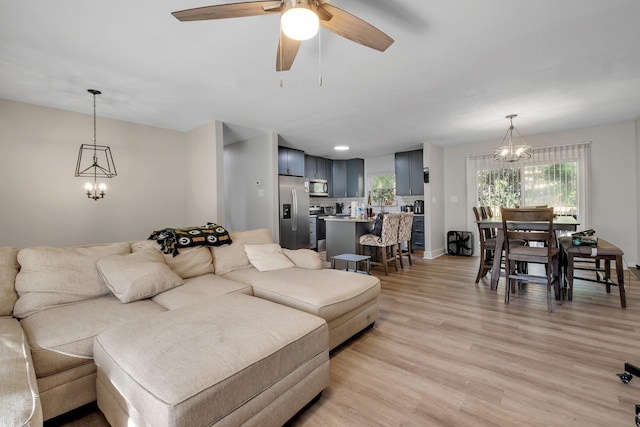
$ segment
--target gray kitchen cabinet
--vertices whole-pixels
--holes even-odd
[[[315,156],[305,155],[305,177],[312,179],[322,179],[330,181],[332,177],[332,171],[331,160],[323,157],[319,157]]]
[[[333,160],[332,165],[332,191],[330,196],[338,198],[341,197],[347,197],[347,160]]]
[[[301,176],[305,176],[305,160],[304,151],[293,149],[286,147],[278,147],[278,171],[279,175]]]
[[[318,178],[317,169],[317,156],[306,155],[304,156],[305,162],[305,177],[310,179],[314,179]]]
[[[412,232],[412,245],[411,249],[424,251],[425,247],[424,216],[422,215],[414,215],[413,221]]]
[[[364,159],[350,159],[348,160],[332,160],[332,184],[333,190],[331,194],[332,197],[362,197],[364,194]]]
[[[423,150],[415,150],[413,151],[395,153],[395,166],[396,188],[396,194],[400,196],[424,195],[423,172]]]
[[[348,159],[347,162],[347,197],[364,197],[364,159]]]

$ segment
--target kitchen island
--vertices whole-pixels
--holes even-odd
[[[326,225],[326,260],[329,261],[334,256],[347,253],[350,254],[359,254],[359,240],[361,235],[370,233],[374,223],[374,219],[359,219],[348,217],[341,217],[325,217]]]

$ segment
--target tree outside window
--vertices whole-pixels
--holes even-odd
[[[569,162],[543,165],[524,166],[516,168],[478,170],[477,183],[478,206],[490,206],[494,212],[500,212],[500,207],[537,206],[545,205],[553,208],[556,214],[577,216],[578,196],[577,162]]]
[[[394,205],[396,200],[395,175],[375,175],[371,177],[371,184],[370,188],[371,200],[372,205],[385,206],[390,206]]]

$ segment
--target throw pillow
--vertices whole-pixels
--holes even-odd
[[[113,255],[99,259],[96,264],[99,271],[108,287],[119,300],[125,303],[147,298],[180,285],[184,283],[182,278],[172,271],[170,267],[165,263],[163,255],[159,251],[152,249],[147,249],[139,252],[121,255]]]
[[[269,229],[258,229],[252,230],[229,233],[234,244],[210,248],[213,256],[215,275],[223,275],[232,271],[251,267],[251,264],[244,250],[244,244],[256,244],[273,243],[273,239]]]
[[[169,267],[183,279],[187,279],[215,272],[212,260],[212,255],[209,247],[200,246],[196,247],[182,249],[178,255],[174,257],[170,254],[163,255],[165,261]],[[138,252],[144,250],[153,249],[160,252],[161,248],[157,241],[148,240],[133,242],[131,246],[133,252]]]
[[[20,267],[17,261],[17,257],[18,249],[7,247],[0,247],[0,316],[8,316],[12,315],[14,305],[18,297],[18,295],[15,290],[14,283]]]
[[[196,246],[218,246],[231,244],[232,241],[227,230],[223,227],[214,223],[207,223],[207,225],[199,227],[198,226],[182,228],[166,228],[158,231],[154,231],[149,237],[150,240],[156,240],[161,246],[163,253],[177,256],[179,253],[178,249]]]
[[[262,272],[294,267],[295,265],[290,259],[285,256],[280,245],[273,243],[268,244],[257,244],[259,245],[246,244],[244,248],[251,264],[257,269]]]
[[[322,260],[317,252],[309,249],[302,249],[292,250],[284,248],[283,251],[285,256],[287,256],[296,266],[301,268],[313,270],[317,270],[322,269],[323,265]]]
[[[42,310],[49,308],[102,296],[111,292],[102,279],[96,268],[97,260],[111,255],[131,253],[130,242],[117,243],[66,248],[48,247],[32,247],[23,249],[18,252],[17,258],[21,268],[15,279],[15,287],[19,297],[14,307],[14,317],[23,318]]]

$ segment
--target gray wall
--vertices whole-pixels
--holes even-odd
[[[278,226],[277,161],[277,134],[269,134],[224,146],[224,182],[225,204],[225,222],[228,229],[232,231],[246,230],[260,228],[269,228],[276,242],[280,232]]]
[[[81,114],[0,99],[0,198],[1,202],[0,245],[20,248],[35,245],[52,245],[61,246],[146,239],[153,230],[164,227],[184,225],[187,212],[187,171],[188,165],[185,149],[185,133],[97,117],[97,144],[110,146],[118,175],[105,181],[108,186],[106,198],[96,201],[87,198],[83,188],[88,179],[74,177],[79,145],[93,142],[93,114]]]
[[[445,253],[445,241],[441,238],[445,226],[444,213],[444,190],[445,186],[444,175],[444,152],[443,148],[429,143],[423,143],[423,163],[424,167],[429,167],[430,171],[430,182],[425,185],[425,250],[424,257],[430,259],[435,258]]]

